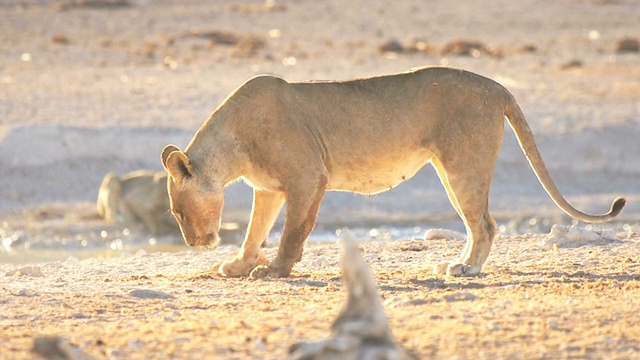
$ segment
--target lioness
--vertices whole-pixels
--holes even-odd
[[[603,222],[613,219],[625,205],[625,198],[616,198],[607,214],[591,215],[578,211],[564,199],[550,177],[522,111],[510,91],[490,79],[462,70],[435,67],[418,69],[403,73],[341,82],[313,82],[291,83],[275,76],[259,76],[249,80],[230,95],[211,115],[197,132],[184,152],[170,144],[162,152],[162,162],[169,175],[168,188],[172,210],[188,245],[208,245],[217,243],[223,200],[223,187],[240,177],[254,188],[254,197],[251,218],[245,240],[237,257],[220,265],[219,272],[225,276],[287,277],[295,263],[301,259],[304,244],[314,225],[320,205],[326,190],[348,191],[365,194],[376,194],[390,189],[415,175],[427,162],[433,164],[452,204],[464,222],[467,232],[467,244],[458,260],[442,262],[435,267],[435,273],[451,275],[478,274],[487,258],[496,233],[496,224],[488,210],[488,197],[497,157],[502,143],[505,116],[513,129],[523,150],[539,180],[555,203],[570,216],[588,222]],[[283,232],[277,255],[267,267],[259,250],[285,201],[287,205]]]
[[[174,219],[169,213],[169,198],[166,187],[167,175],[164,171],[160,172],[141,170],[120,176],[110,172],[104,178],[100,187],[97,199],[97,209],[98,215],[108,221],[128,226],[138,223],[143,223],[149,231],[159,235],[177,231],[178,227]]]

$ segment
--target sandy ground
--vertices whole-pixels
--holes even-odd
[[[555,181],[575,205],[586,211],[604,212],[614,196],[625,195],[630,201],[624,215],[637,219],[640,212],[639,156],[640,73],[638,53],[619,53],[615,50],[620,39],[637,38],[640,32],[638,3],[631,1],[591,1],[461,2],[425,6],[416,1],[382,2],[374,6],[360,2],[304,1],[267,6],[259,2],[191,1],[188,7],[172,1],[139,1],[130,6],[62,7],[63,1],[4,1],[1,10],[0,105],[0,211],[36,206],[48,202],[93,202],[102,177],[110,170],[122,173],[142,168],[160,169],[159,152],[168,142],[184,147],[204,120],[229,92],[255,74],[272,73],[293,81],[312,79],[343,79],[403,71],[417,66],[444,65],[464,68],[498,80],[514,92],[530,122]],[[338,193],[328,194],[321,210],[320,221],[337,223],[394,221],[427,222],[435,216],[456,217],[433,171],[429,166],[397,190],[371,198]],[[560,213],[538,184],[509,129],[506,134],[492,192],[492,210],[506,220],[520,214],[554,217]],[[225,215],[229,221],[246,221],[251,195],[244,184],[236,184],[228,189]],[[487,49],[470,56],[457,56],[446,46],[458,40],[476,40]],[[380,51],[395,40],[407,51],[399,53]]]
[[[490,1],[421,2],[412,0],[380,2],[298,1],[287,2],[223,1],[190,1],[188,6],[173,0],[106,1],[4,0],[0,4],[0,276],[0,358],[28,358],[33,337],[60,334],[92,358],[282,358],[292,342],[324,336],[344,297],[334,243],[312,243],[291,279],[256,281],[220,278],[210,273],[210,265],[234,248],[180,253],[155,252],[107,259],[73,252],[80,248],[128,250],[126,245],[148,243],[148,236],[102,223],[93,215],[93,204],[101,179],[109,170],[121,173],[142,168],[160,169],[159,152],[168,142],[184,147],[207,116],[231,90],[255,74],[272,73],[293,81],[312,79],[343,79],[403,71],[416,66],[447,65],[475,71],[505,84],[521,103],[558,187],[578,209],[604,213],[615,196],[623,195],[630,200],[619,221],[603,226],[620,235],[614,240],[589,242],[567,248],[540,244],[553,223],[571,224],[548,198],[532,174],[511,132],[507,130],[492,189],[491,207],[502,229],[483,276],[459,279],[435,277],[430,270],[440,259],[457,256],[463,243],[442,240],[366,242],[362,246],[378,280],[395,335],[403,346],[424,358],[637,358],[640,347],[637,322],[639,265],[637,229],[640,212],[640,52],[619,52],[620,40],[640,38],[640,4],[632,0]],[[329,234],[342,227],[381,229],[418,226],[417,237],[430,227],[461,228],[434,172],[427,167],[408,182],[390,192],[371,198],[336,192],[325,197],[317,228]],[[227,189],[224,221],[246,223],[251,200],[249,188],[239,183]],[[154,289],[169,296],[165,299],[138,299],[129,293],[136,289]],[[43,276],[20,275],[14,271],[22,266],[2,263],[36,263]],[[469,55],[459,54],[458,41],[480,43]],[[46,253],[66,249],[61,262],[48,262]]]
[[[338,244],[308,244],[302,263],[296,266],[291,278],[273,280],[225,279],[211,272],[211,264],[227,255],[234,247],[221,247],[214,251],[198,252],[128,254],[116,259],[71,260],[44,264],[20,273],[11,265],[0,265],[2,314],[0,318],[0,355],[7,359],[27,359],[34,338],[43,335],[62,336],[87,357],[115,359],[285,359],[290,344],[305,340],[314,340],[328,336],[330,325],[346,297],[340,272]],[[414,239],[389,242],[369,242],[362,244],[364,255],[379,283],[381,296],[395,337],[405,349],[422,359],[488,359],[505,358],[548,359],[571,358],[600,359],[634,359],[640,356],[640,324],[637,319],[640,306],[640,237],[620,235],[620,239],[613,241],[579,241],[566,247],[541,244],[542,236],[530,235],[498,238],[482,277],[450,278],[432,275],[432,267],[442,259],[457,256],[463,245],[463,241]],[[154,298],[145,298],[144,291],[155,291]],[[273,257],[275,248],[269,248],[266,255]]]

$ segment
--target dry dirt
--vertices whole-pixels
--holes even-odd
[[[201,252],[131,254],[115,259],[72,260],[43,264],[24,275],[15,272],[15,266],[0,266],[0,274],[4,274],[0,291],[0,355],[7,359],[27,359],[35,336],[61,335],[88,357],[116,359],[284,359],[291,343],[328,337],[330,326],[346,297],[339,266],[339,248],[336,243],[308,244],[302,263],[296,266],[291,278],[259,280],[222,278],[211,272],[211,265],[234,249],[227,247]],[[401,345],[419,358],[464,359],[528,358],[553,359],[563,358],[618,359],[638,358],[640,350],[640,237],[619,234],[619,241],[579,242],[575,248],[541,245],[542,235],[499,237],[482,276],[457,278],[435,276],[431,269],[440,260],[456,256],[461,250],[463,241],[417,239],[388,242],[370,242],[362,244],[364,255],[378,281],[393,333]],[[159,298],[140,298],[134,290],[154,290]],[[269,248],[266,255],[273,257],[275,248]]]
[[[513,136],[507,131],[492,190],[491,207],[500,220],[501,232],[481,276],[461,278],[436,277],[431,270],[438,261],[459,256],[463,241],[402,239],[363,242],[361,246],[377,280],[394,335],[405,349],[422,359],[531,358],[640,359],[640,230],[640,143],[640,4],[633,0],[461,0],[453,2],[397,1],[249,1],[107,0],[0,0],[0,309],[0,359],[31,359],[34,339],[47,335],[64,337],[74,353],[94,359],[284,359],[291,343],[324,337],[345,298],[339,267],[339,248],[334,242],[308,243],[304,257],[289,279],[224,279],[211,272],[210,266],[236,249],[231,246],[169,253],[154,247],[103,259],[98,252],[74,253],[79,248],[97,249],[147,243],[145,235],[99,222],[91,212],[100,182],[107,171],[122,173],[142,168],[159,169],[159,152],[169,141],[184,147],[205,118],[231,90],[253,75],[271,72],[290,80],[353,78],[402,71],[423,65],[446,65],[468,69],[498,80],[513,92],[525,111],[554,179],[573,204],[588,212],[603,212],[615,195],[625,195],[630,201],[619,222],[608,224],[617,234],[616,239],[595,239],[587,232],[575,242],[542,245],[547,230],[554,223],[571,224],[550,201],[533,176]],[[337,228],[460,226],[438,180],[428,169],[394,191],[371,198],[329,193],[321,209],[319,227],[333,231]],[[225,221],[246,222],[250,206],[249,189],[238,183],[227,190]],[[45,253],[69,249],[70,259],[51,262]],[[265,250],[273,258],[274,246]]]

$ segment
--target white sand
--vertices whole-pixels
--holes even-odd
[[[442,3],[425,5],[415,0],[373,5],[366,1],[338,2],[333,1],[284,3],[271,11],[257,2],[191,2],[188,8],[171,1],[140,1],[128,8],[54,10],[56,1],[7,3],[1,10],[0,114],[0,212],[52,202],[92,202],[103,175],[109,171],[124,172],[141,168],[159,169],[159,151],[169,142],[184,147],[200,124],[231,90],[255,74],[274,73],[290,80],[343,79],[401,71],[417,66],[441,64],[469,69],[500,81],[516,95],[525,111],[552,174],[562,192],[580,209],[592,212],[605,212],[614,196],[625,195],[630,201],[621,218],[634,223],[640,216],[640,94],[640,54],[615,54],[616,41],[640,34],[640,7],[632,1],[605,2],[503,1]],[[348,194],[328,194],[321,210],[320,222],[341,224],[376,223],[428,223],[433,219],[457,219],[432,169],[426,168],[413,179],[391,192],[369,198]],[[525,215],[558,219],[562,215],[541,188],[508,130],[493,185],[491,207],[502,221]],[[504,57],[460,57],[436,54],[380,54],[377,47],[393,38],[406,45],[414,39],[423,39],[437,49],[456,39],[476,39],[502,52]],[[262,37],[267,45],[248,58],[233,56],[235,49],[220,45],[210,48],[206,39],[186,36],[193,28],[201,31],[222,30]],[[247,220],[251,191],[241,183],[228,188],[225,220]],[[537,52],[521,52],[524,45],[535,45]],[[563,69],[571,60],[579,60],[583,65]],[[54,36],[66,38],[69,44],[53,41]]]

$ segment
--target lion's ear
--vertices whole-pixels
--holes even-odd
[[[162,150],[161,155],[161,161],[163,165],[164,168],[167,169],[167,160],[170,154],[176,151],[180,152],[180,150],[176,145],[170,144],[169,144]]]
[[[162,155],[163,166],[172,178],[179,180],[193,177],[194,174],[192,166],[186,154],[173,145],[169,145],[163,150]]]

